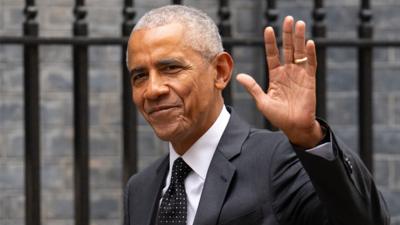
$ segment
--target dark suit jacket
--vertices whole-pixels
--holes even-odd
[[[341,225],[389,225],[389,217],[386,206],[370,175],[358,157],[331,134],[332,144],[336,160],[330,161],[294,148],[283,133],[250,128],[248,124],[241,120],[233,110],[228,109],[231,113],[231,117],[214,155],[207,174],[201,198],[193,225],[214,225],[218,224],[235,225],[322,225],[330,224]],[[165,156],[131,178],[128,183],[125,193],[125,209],[124,213],[125,225],[153,225],[166,175],[168,171],[169,157]]]

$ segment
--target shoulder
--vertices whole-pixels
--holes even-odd
[[[152,163],[145,168],[135,174],[131,176],[126,185],[126,190],[130,192],[135,191],[136,187],[141,187],[141,188],[149,181],[149,177],[154,177],[159,169],[161,169],[162,164],[168,159],[168,158],[167,154]]]
[[[248,137],[246,141],[258,141],[274,143],[278,143],[283,142],[287,140],[286,136],[281,132],[279,131],[271,131],[266,129],[250,128],[249,136]]]
[[[273,131],[262,129],[251,128],[248,136],[243,144],[243,150],[250,149],[258,149],[262,151],[267,151],[270,157],[276,157],[277,154],[278,158],[281,154],[294,153],[293,148],[286,136],[282,132],[278,131]]]
[[[265,174],[273,180],[277,176],[281,176],[284,168],[296,165],[296,169],[301,169],[301,164],[298,164],[299,160],[291,144],[286,136],[281,132],[271,131],[264,129],[259,129],[251,128],[247,137],[244,141],[241,148],[241,153],[237,160],[246,160],[247,164],[250,164],[258,170],[264,171]]]

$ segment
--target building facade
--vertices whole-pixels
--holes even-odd
[[[72,51],[70,46],[46,45],[40,47],[41,150],[42,220],[45,225],[65,225],[74,224],[73,193],[73,88]],[[122,170],[121,89],[121,46],[90,46],[89,51],[89,84],[90,182],[91,225],[122,224]],[[24,147],[23,56],[22,45],[0,44],[0,225],[24,225]],[[400,47],[381,47],[373,49],[373,124],[374,174],[377,184],[387,200],[392,216],[392,225],[400,225]],[[333,47],[327,49],[327,114],[326,119],[340,137],[354,150],[358,151],[358,112],[357,49],[353,47]],[[73,10],[74,2],[65,0],[37,0],[39,29],[40,36],[53,37],[72,36]],[[89,36],[98,37],[121,37],[122,9],[122,0],[87,0]],[[231,15],[232,36],[244,38],[260,37],[265,23],[266,1],[231,0],[229,4]],[[359,21],[359,1],[353,0],[325,1],[327,38],[356,38]],[[400,38],[400,0],[381,0],[372,2],[374,38],[386,40]],[[138,114],[138,141],[139,171],[167,151],[167,144],[159,141],[142,117]],[[261,83],[265,82],[263,48],[242,46],[233,48],[232,53],[236,62],[234,73],[243,72],[251,74]],[[25,2],[21,0],[0,0],[0,36],[22,36],[23,10]],[[244,89],[232,79],[233,103],[240,115],[257,128],[264,122],[251,98]],[[310,33],[312,18],[313,0],[281,0],[276,2],[279,14],[278,23],[282,22],[285,15],[291,15],[306,22]],[[218,22],[218,0],[187,1],[183,3],[202,9]],[[135,5],[136,13],[135,20],[152,8],[171,3],[165,0],[136,0]]]

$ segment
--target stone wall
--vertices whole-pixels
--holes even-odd
[[[73,134],[71,48],[66,46],[41,46],[40,51],[42,166],[42,212],[43,224],[60,225],[73,224]],[[90,65],[89,69],[90,85],[90,158],[91,222],[97,225],[120,224],[122,216],[121,154],[122,150],[121,134],[121,73],[120,62],[121,48],[113,46],[90,47]],[[0,45],[0,225],[24,225],[24,156],[22,47],[15,45]],[[399,48],[375,48],[374,53],[374,155],[376,181],[387,200],[391,212],[393,225],[400,225],[400,119],[400,79]],[[353,149],[358,150],[357,137],[357,50],[353,48],[329,48],[328,53],[327,101],[328,111],[328,121],[338,134]],[[73,18],[72,9],[74,1],[58,0],[37,0],[41,36],[71,36]],[[120,36],[122,0],[87,0],[89,29],[90,36]],[[265,1],[230,0],[233,35],[237,37],[252,37],[261,35],[264,22],[263,15]],[[357,33],[359,1],[353,0],[326,1],[328,33],[330,38],[356,37]],[[398,38],[400,34],[400,2],[396,0],[373,1],[375,37],[385,39]],[[159,141],[145,121],[139,115],[139,167],[143,168],[166,151],[166,144]],[[21,29],[24,18],[22,11],[24,0],[0,0],[0,35],[22,35]],[[258,81],[263,82],[263,49],[251,47],[236,47],[233,52],[236,61],[235,72],[245,72],[254,75]],[[234,104],[241,115],[253,125],[258,126],[263,121],[249,95],[233,80]],[[313,0],[279,0],[278,4],[280,23],[285,15],[290,14],[307,22],[310,31]],[[204,10],[217,20],[218,0],[188,0],[184,3]],[[135,4],[139,17],[151,8],[168,4],[166,0],[137,0]]]

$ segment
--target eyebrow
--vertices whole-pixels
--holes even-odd
[[[179,59],[172,58],[168,58],[166,59],[162,59],[156,62],[156,67],[162,67],[174,64],[186,64]],[[135,68],[134,68],[130,71],[130,75],[132,76],[136,74],[146,72],[147,70],[145,66],[139,66]]]
[[[181,60],[172,58],[168,58],[170,59],[164,59],[160,60],[156,63],[156,67],[160,67],[167,66],[173,64],[184,64]]]
[[[130,71],[130,75],[132,76],[136,74],[145,72],[146,71],[145,67],[141,66],[139,67],[134,68]]]

